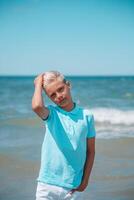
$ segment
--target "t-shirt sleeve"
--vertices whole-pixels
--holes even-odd
[[[45,122],[51,121],[50,120],[52,117],[52,112],[53,108],[50,104],[49,106],[46,107],[49,109],[49,116],[48,114],[47,118],[43,119],[41,119]]]
[[[88,127],[87,138],[91,138],[96,136],[95,126],[94,117],[93,115],[88,115],[87,118]]]

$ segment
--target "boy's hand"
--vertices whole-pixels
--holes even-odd
[[[41,74],[37,76],[34,80],[34,85],[37,86],[38,85],[42,87],[43,79],[43,74]]]
[[[71,190],[69,193],[72,194],[76,191],[81,192],[83,192],[86,188],[88,184],[88,181],[82,181],[80,185],[76,188]]]

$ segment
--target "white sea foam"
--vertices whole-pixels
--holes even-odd
[[[95,125],[97,136],[97,138],[110,138],[129,137],[134,137],[134,110],[129,111],[125,111],[117,109],[107,108],[95,108],[93,109],[86,109],[86,113],[89,114],[93,114],[95,119]]]
[[[94,115],[96,122],[103,123],[108,123],[117,125],[119,124],[130,125],[134,125],[134,110],[128,110],[130,111],[126,110],[128,111],[112,108],[103,108],[99,107],[101,108],[87,109],[86,108],[86,112],[90,114],[91,112]]]
[[[96,137],[99,139],[103,139],[118,138],[126,137],[129,138],[134,138],[134,133],[130,132],[120,132],[122,131],[118,132],[114,132],[116,131],[111,132],[105,131],[107,132],[101,132],[97,131],[96,133]]]

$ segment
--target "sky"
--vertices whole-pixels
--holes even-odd
[[[67,75],[134,75],[134,0],[0,0],[0,75],[36,75],[51,70],[57,70]]]

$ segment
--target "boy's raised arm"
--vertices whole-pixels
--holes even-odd
[[[42,94],[43,88],[42,89],[43,78],[43,74],[40,74],[40,75],[36,77],[34,81],[35,89],[32,99],[32,108],[35,113],[40,117],[43,119],[46,119],[48,116],[49,115],[49,111],[47,107],[45,107],[43,100]]]

